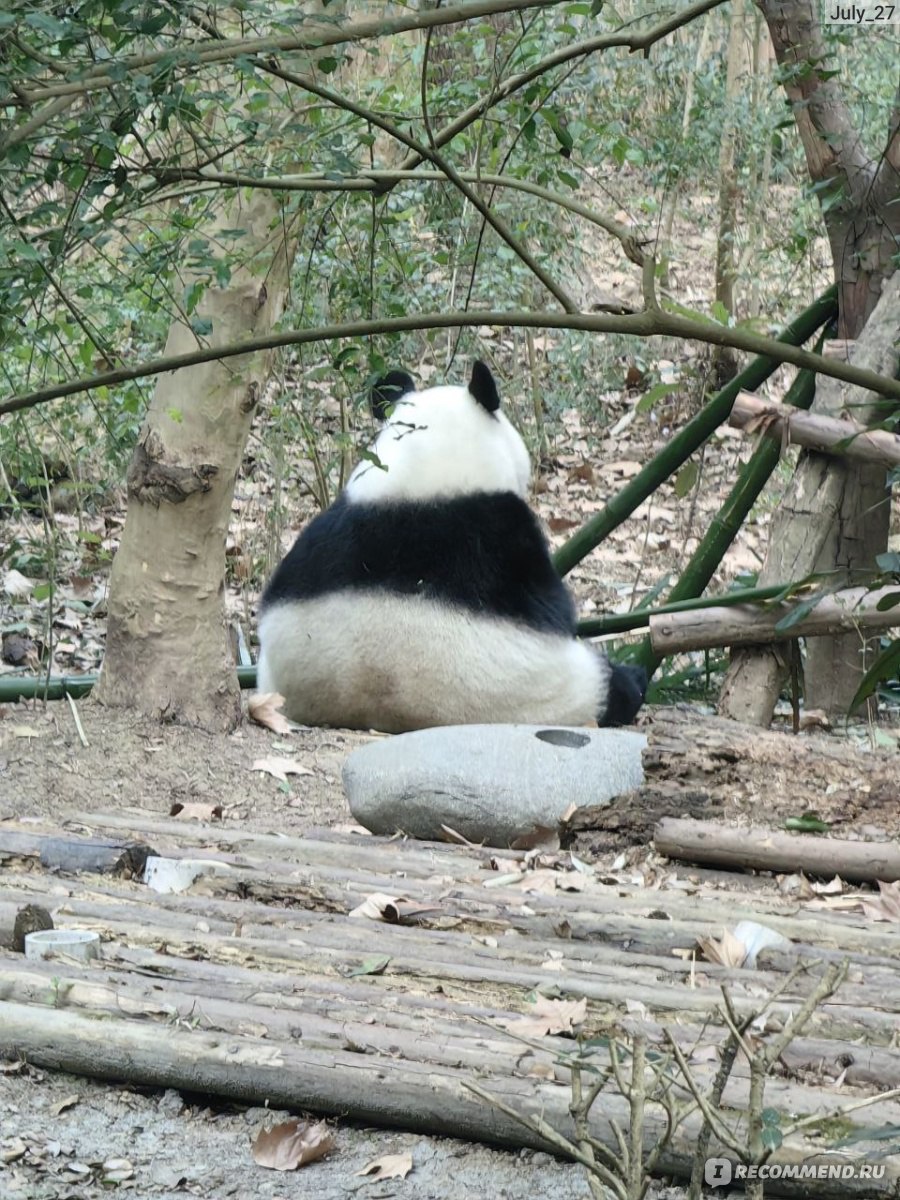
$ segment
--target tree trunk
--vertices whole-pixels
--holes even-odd
[[[839,290],[839,335],[856,338],[873,312],[893,264],[900,232],[900,207],[897,202],[900,173],[900,107],[893,112],[883,152],[870,156],[843,97],[812,0],[756,0],[767,23],[806,156],[810,179],[817,185]],[[773,522],[770,555],[788,562],[797,551],[794,577],[813,570],[832,573],[837,583],[846,581],[855,570],[872,568],[875,555],[886,548],[890,512],[882,470],[835,464],[830,470],[814,456],[805,456],[799,469],[807,479],[796,480]],[[839,718],[845,713],[865,669],[865,648],[852,636],[831,640],[821,639],[809,647],[805,675],[806,702]],[[743,652],[735,658],[720,698],[720,711],[757,724],[768,724],[785,672],[784,656],[773,650]],[[812,521],[817,476],[821,481],[824,518]],[[823,386],[825,400],[814,409],[833,415],[835,389]],[[814,524],[814,554],[799,551],[806,528]],[[896,358],[885,374],[896,373]]]
[[[788,493],[773,518],[767,555],[759,581],[760,586],[787,580],[800,580],[815,572],[836,572],[828,577],[837,585],[850,581],[853,572],[873,570],[875,554],[885,547],[890,513],[890,499],[884,467],[852,465],[812,452],[802,455]],[[755,725],[768,725],[789,665],[783,646],[735,652],[720,696],[719,711],[723,715]],[[805,696],[808,704],[839,718],[846,714],[865,667],[864,644],[856,633],[833,639],[821,639],[808,648]],[[895,347],[900,331],[900,273],[886,283],[881,299],[854,348],[853,361],[892,378],[898,373],[898,354]],[[832,418],[846,412],[865,425],[876,415],[880,401],[875,395],[828,380],[819,381],[815,410]]]
[[[128,471],[128,516],[111,575],[106,653],[96,693],[101,703],[131,708],[160,719],[183,721],[213,730],[230,730],[241,720],[240,693],[226,627],[223,600],[226,538],[236,478],[251,424],[267,380],[272,353],[259,353],[221,362],[210,362],[160,377]],[[209,343],[222,345],[268,332],[281,312],[287,289],[290,256],[284,235],[277,234],[264,277],[242,264],[233,269],[227,287],[208,286],[193,315],[211,323]],[[240,228],[246,232],[239,246],[244,262],[254,262],[272,243],[272,230],[279,227],[279,205],[268,192],[258,190],[248,201],[238,198],[218,215],[217,229]],[[195,349],[199,340],[185,315],[171,325],[164,353],[172,355]],[[181,281],[188,289],[198,276],[185,271]],[[215,244],[215,230],[209,230],[210,247]]]

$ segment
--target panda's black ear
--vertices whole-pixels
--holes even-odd
[[[416,386],[412,377],[405,371],[395,370],[380,378],[373,386],[370,399],[373,415],[382,422],[386,419],[394,405],[405,395],[416,391]]]
[[[496,412],[500,406],[500,398],[496,383],[490,370],[484,362],[476,360],[473,367],[469,390],[474,399],[487,411],[491,413]]]

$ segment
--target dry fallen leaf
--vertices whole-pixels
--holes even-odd
[[[207,803],[193,802],[184,803],[176,802],[171,807],[169,815],[173,817],[180,817],[186,820],[190,819],[204,821],[215,820],[221,820],[223,815],[222,806]]]
[[[747,955],[747,949],[744,943],[727,930],[723,930],[723,934],[720,940],[702,937],[698,938],[698,945],[707,961],[730,967],[741,967]]]
[[[275,733],[284,734],[291,732],[291,726],[286,717],[279,710],[284,703],[284,697],[278,693],[255,693],[250,696],[248,703],[248,710],[251,720],[270,729]]]
[[[252,770],[266,772],[282,782],[286,783],[288,774],[311,776],[314,772],[291,759],[275,757],[255,760],[252,765]]]
[[[53,1116],[57,1116],[78,1104],[80,1098],[78,1094],[71,1094],[56,1102],[50,1106],[49,1111]]]
[[[511,843],[511,849],[519,851],[527,851],[539,848],[543,850],[558,850],[560,845],[559,837],[557,829],[538,825],[528,832],[521,835]]]
[[[335,1147],[335,1135],[324,1122],[313,1123],[297,1120],[291,1120],[267,1130],[261,1130],[252,1146],[252,1157],[258,1165],[280,1171],[293,1170],[320,1159]]]
[[[394,924],[407,922],[420,915],[441,911],[439,906],[423,905],[409,900],[401,896],[393,896],[382,893],[372,893],[358,906],[349,913],[349,917],[360,917]]]
[[[103,1162],[101,1170],[103,1183],[120,1183],[130,1179],[134,1176],[134,1165],[127,1159],[118,1157],[108,1159]]]
[[[371,893],[364,902],[349,912],[349,917],[362,917],[374,920],[381,920],[396,921],[396,914],[399,905],[404,902],[405,898],[400,896],[393,896],[382,893]],[[388,911],[392,912],[393,916],[385,916]]]
[[[480,848],[482,843],[476,843],[471,841],[451,827],[442,823],[440,827],[443,834],[443,840],[453,843],[467,846],[475,849]]]
[[[393,1178],[406,1178],[412,1168],[412,1156],[409,1152],[401,1154],[385,1155],[372,1161],[359,1171],[353,1173],[358,1176],[368,1176],[372,1182]]]
[[[844,882],[840,876],[836,876],[829,881],[821,883],[817,882],[812,882],[810,886],[812,891],[816,894],[821,895],[839,895],[843,893],[845,887]]]
[[[41,736],[40,731],[31,726],[25,725],[17,725],[12,727],[10,731],[12,736],[22,738],[38,738]]]
[[[866,895],[862,894],[857,897],[861,904],[864,914],[871,920],[900,922],[900,880],[888,884],[878,881],[879,896]]]
[[[547,525],[551,533],[562,533],[574,528],[581,523],[577,520],[559,516],[549,516],[547,519]]]
[[[4,574],[3,583],[3,589],[6,594],[12,597],[22,597],[30,594],[34,586],[33,582],[16,569],[10,569]]]
[[[582,1024],[586,1016],[586,998],[565,1001],[549,999],[538,993],[531,1014],[502,1023],[510,1032],[527,1037],[538,1037],[548,1034],[573,1033],[575,1026]]]

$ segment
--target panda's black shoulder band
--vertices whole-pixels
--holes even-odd
[[[496,383],[490,370],[484,362],[476,360],[473,367],[469,390],[474,399],[488,412],[493,413],[500,408],[500,398]]]
[[[403,396],[416,391],[416,386],[414,380],[407,372],[400,370],[394,370],[379,379],[373,386],[370,400],[373,414],[378,420],[383,421],[387,418],[392,408]]]

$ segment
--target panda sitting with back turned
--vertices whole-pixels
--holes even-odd
[[[418,393],[408,373],[392,371],[373,388],[372,409],[385,424],[373,447],[373,459],[359,463],[338,499],[305,528],[268,583],[261,605],[258,689],[284,695],[284,712],[297,723],[400,732],[439,725],[509,722],[570,725],[631,723],[642,703],[647,679],[642,668],[615,665],[577,637],[574,601],[553,567],[547,542],[526,500],[531,464],[523,440],[502,412],[495,380],[486,365],[476,361],[468,387],[441,386]]]

